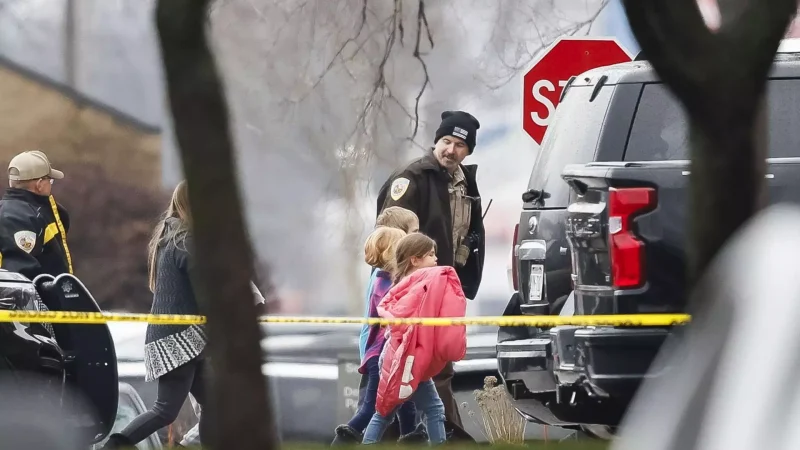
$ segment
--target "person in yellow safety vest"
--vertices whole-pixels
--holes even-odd
[[[8,165],[9,187],[0,201],[0,268],[13,272],[17,272],[31,279],[41,274],[49,274],[55,276],[64,273],[73,273],[72,261],[67,242],[67,235],[69,228],[69,218],[65,209],[56,202],[51,192],[53,181],[65,177],[63,172],[53,169],[46,155],[40,151],[26,151],[15,156]]]

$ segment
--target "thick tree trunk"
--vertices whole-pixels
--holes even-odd
[[[754,122],[748,117],[732,116],[725,121],[728,125],[693,122],[689,127],[692,145],[691,158],[689,221],[690,246],[688,250],[690,283],[694,284],[729,237],[759,209],[760,186],[764,176],[763,163],[759,165],[753,155],[760,154],[756,146]]]
[[[176,133],[187,181],[194,226],[194,253],[199,279],[193,280],[200,301],[208,315],[207,327],[210,340],[208,350],[211,366],[211,383],[209,387],[209,407],[203,411],[212,422],[211,435],[203,437],[204,444],[215,449],[249,449],[268,450],[277,448],[264,377],[261,372],[260,332],[256,319],[256,311],[249,283],[253,272],[250,246],[247,239],[237,184],[234,156],[228,125],[228,115],[223,90],[206,36],[206,12],[209,0],[159,0],[156,15],[169,97]]]
[[[764,204],[763,185],[767,138],[764,125],[764,94],[767,76],[780,41],[797,7],[797,0],[720,0],[721,25],[714,33],[706,27],[695,0],[623,0],[631,28],[645,55],[661,78],[684,106],[691,122],[690,129],[692,139],[689,218],[688,269],[689,288],[693,287],[726,241]]]

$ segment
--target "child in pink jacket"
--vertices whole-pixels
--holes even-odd
[[[437,326],[401,325],[388,326],[387,339],[380,358],[380,380],[377,394],[376,411],[364,433],[363,445],[379,442],[395,411],[406,401],[412,401],[424,414],[430,443],[435,444],[445,443],[444,406],[431,379],[450,361],[457,361],[463,358],[466,352],[466,327],[462,325]],[[457,275],[452,267],[436,267],[435,242],[424,234],[412,233],[400,240],[395,249],[394,285],[378,306],[379,316],[387,318],[441,317],[463,317],[466,312],[466,300]]]

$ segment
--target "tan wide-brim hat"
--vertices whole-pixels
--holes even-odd
[[[46,155],[40,151],[37,150],[33,151],[26,151],[15,156],[9,164],[8,171],[9,179],[15,181],[22,181],[33,180],[45,177],[49,177],[55,179],[64,179],[64,173],[58,170],[53,169]]]

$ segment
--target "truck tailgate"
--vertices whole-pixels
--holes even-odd
[[[567,213],[567,233],[572,252],[573,275],[575,280],[576,314],[624,314],[681,312],[684,307],[687,184],[689,161],[671,162],[620,163],[595,163],[577,166],[567,166],[561,174],[573,191],[574,196]],[[618,220],[609,222],[611,191],[626,192],[636,188],[653,195],[651,206],[642,206],[627,220],[631,235],[618,243],[622,251],[614,254],[609,234],[615,233],[621,225]],[[629,267],[634,260],[638,261],[635,267]],[[626,255],[638,254],[632,258]]]
[[[690,161],[672,161],[600,163],[566,166],[561,177],[570,185],[573,197],[567,212],[567,233],[572,252],[572,263],[576,297],[576,312],[583,314],[605,314],[683,312],[686,301],[686,259],[689,194]],[[800,202],[800,158],[767,158],[766,186],[769,203]],[[608,215],[614,204],[623,209],[633,207],[619,202],[609,204],[610,198],[631,192],[633,201],[648,190],[652,196],[650,206],[640,206],[630,215],[623,233],[630,235],[621,241],[622,252],[611,244],[610,234],[620,233],[618,214]],[[639,246],[641,261],[629,247]],[[632,260],[637,262],[635,266],[623,264]],[[642,282],[635,283],[638,270]],[[618,255],[616,262],[612,256],[616,251]],[[627,253],[631,258],[618,256]]]

